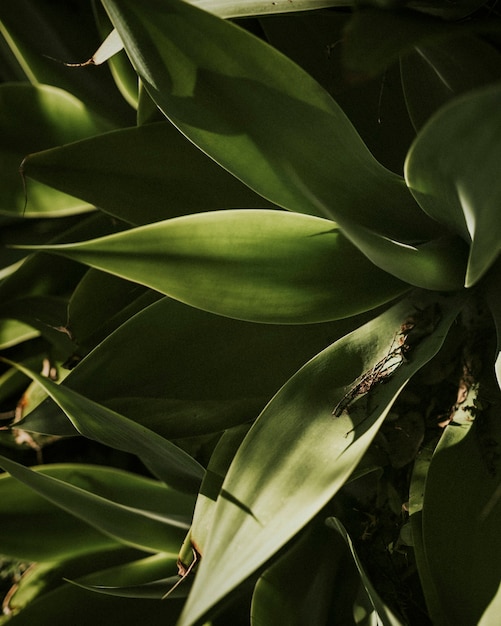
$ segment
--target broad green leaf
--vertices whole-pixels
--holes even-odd
[[[114,448],[137,455],[156,476],[167,484],[184,492],[190,493],[197,492],[204,474],[204,469],[190,456],[172,443],[141,425],[81,395],[67,387],[55,383],[48,379],[25,368],[21,364],[16,364],[17,368],[38,383],[47,394],[57,403],[80,434]]]
[[[30,155],[24,161],[24,171],[26,176],[64,192],[70,193],[98,206],[108,212],[134,224],[142,224],[190,213],[223,208],[265,208],[271,205],[216,164],[186,139],[169,122],[163,122],[105,133],[89,139]]]
[[[417,138],[409,153],[406,164],[406,179],[410,189],[425,211],[435,219],[447,225],[471,244],[465,283],[470,288],[483,276],[498,256],[501,233],[501,219],[498,209],[501,199],[501,180],[498,174],[501,157],[501,86],[497,85],[469,93],[440,110],[428,123]]]
[[[290,376],[308,360],[337,338],[349,332],[372,317],[374,313],[333,323],[279,326],[248,323],[209,314],[169,299],[164,298],[132,317],[113,333],[71,371],[64,384],[83,395],[109,407],[171,439],[221,431],[235,425],[254,420],[270,398]],[[73,436],[78,432],[49,399],[23,420],[23,428],[39,432]]]
[[[67,215],[91,210],[93,207],[77,199],[68,196],[39,183],[29,184],[25,190],[19,170],[22,161],[28,152],[34,152],[60,144],[78,140],[110,129],[110,125],[86,109],[82,102],[69,93],[51,86],[43,85],[16,84],[12,83],[0,85],[0,130],[3,139],[0,153],[1,173],[1,181],[3,190],[0,211],[7,214],[22,214],[28,216],[50,216]]]
[[[0,539],[0,553],[31,561],[58,561],[104,550],[119,550],[122,543],[88,524],[81,516],[67,513],[31,488],[22,484],[7,474],[0,476],[0,513],[2,517],[3,533]],[[128,507],[138,505],[162,515],[190,515],[190,503],[188,499],[156,481],[117,469],[74,463],[40,466],[30,472],[57,479],[82,490],[92,490],[93,494]],[[172,531],[166,526],[165,535],[170,537],[170,552],[176,554],[178,547],[176,541],[182,541],[182,531]]]
[[[149,0],[139,5],[129,0],[104,0],[104,5],[120,35],[133,64],[150,95],[167,117],[196,145],[222,166],[262,196],[281,207],[298,212],[319,214],[318,205],[310,199],[312,194],[321,201],[322,216],[354,215],[362,225],[379,230],[388,236],[427,239],[436,230],[414,202],[400,177],[390,172],[375,160],[341,109],[315,80],[295,64],[261,40],[235,25],[179,0]]]
[[[369,372],[391,352],[396,336],[412,311],[410,302],[400,303],[373,321],[341,339],[315,357],[293,376],[270,402],[252,427],[239,449],[224,481],[214,514],[212,530],[203,546],[193,534],[193,543],[200,548],[202,556],[198,571],[179,626],[187,626],[195,623],[230,592],[259,568],[294,536],[335,494],[346,481],[364,454],[395,399],[411,376],[438,352],[450,325],[458,313],[459,301],[445,300],[440,303],[442,318],[434,330],[417,345],[410,361],[396,370],[385,385],[377,386],[366,396],[336,417],[333,413],[336,406],[364,373]]]
[[[163,514],[134,506],[124,505],[55,477],[32,470],[0,455],[0,466],[17,480],[26,485],[57,506],[106,535],[126,545],[152,552],[173,552],[181,529],[190,527],[187,521],[176,515]],[[139,500],[136,504],[142,507],[143,503]]]
[[[447,427],[435,452],[427,476],[423,506],[423,538],[430,574],[440,602],[441,614],[432,616],[433,622],[439,625],[457,624],[462,625],[477,624],[497,593],[501,576],[501,544],[499,534],[501,511],[499,462],[494,460],[495,470],[492,466],[492,443],[501,441],[497,410],[491,417],[481,415],[487,435],[475,432],[477,424],[473,427],[451,425]]]
[[[470,90],[489,84],[501,78],[501,54],[493,47],[475,36],[466,36],[443,39],[427,45],[416,46],[413,51],[401,58],[400,63],[402,82],[409,114],[415,128],[419,129],[439,108],[458,96]]]
[[[154,289],[198,308],[239,319],[273,323],[309,323],[342,318],[368,310],[392,299],[408,290],[408,286],[376,268],[346,240],[331,221],[296,213],[260,210],[210,211],[132,229],[124,233],[85,242],[43,248]],[[346,288],[350,288],[350,298],[346,297]]]

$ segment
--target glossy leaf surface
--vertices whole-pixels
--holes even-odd
[[[138,9],[134,2],[105,0],[104,4],[124,43],[127,53],[150,95],[167,117],[196,145],[262,196],[282,207],[299,212],[319,214],[318,202],[312,200],[312,195],[320,201],[322,216],[355,215],[361,224],[395,237],[426,238],[434,234],[431,222],[417,208],[400,177],[388,171],[374,159],[341,109],[321,86],[295,64],[259,39],[232,24],[178,0],[161,1],[149,0]],[[409,222],[414,226],[409,234]]]
[[[406,176],[409,187],[426,212],[458,233],[470,244],[470,250],[465,285],[470,288],[484,275],[498,255],[501,235],[501,220],[498,209],[501,201],[501,180],[498,175],[501,158],[501,88],[499,84],[466,95],[457,99],[434,116],[419,135],[410,151],[406,165]]]
[[[247,210],[214,212],[188,216],[133,229],[124,233],[91,241],[70,245],[43,247],[67,257],[147,286],[198,308],[239,319],[276,323],[309,323],[342,318],[373,308],[405,292],[408,286],[373,266],[350,244],[330,221],[295,213]],[[349,285],[351,298],[344,296]]]
[[[334,408],[357,378],[387,355],[397,331],[410,313],[410,303],[401,303],[374,320],[335,343],[305,365],[275,396],[252,427],[236,455],[224,481],[214,514],[214,522],[205,545],[200,545],[195,534],[192,541],[202,552],[201,563],[180,624],[184,626],[194,623],[229,592],[246,579],[290,539],[330,500],[356,467],[394,401],[409,378],[437,352],[451,323],[457,314],[458,301],[443,305],[442,320],[430,336],[424,338],[407,365],[397,370],[385,385],[380,386],[349,413],[345,410],[337,419],[333,414]]]

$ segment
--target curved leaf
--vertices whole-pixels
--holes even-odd
[[[72,194],[134,224],[142,224],[190,213],[222,208],[264,208],[271,205],[220,167],[194,146],[169,123],[165,121],[106,133],[95,137],[30,155],[24,160],[24,171],[27,176],[61,191]]]
[[[444,291],[460,289],[463,285],[468,252],[466,244],[457,236],[448,236],[421,244],[414,245],[406,244],[381,236],[374,232],[354,224],[343,221],[340,225],[344,234],[355,245],[379,268],[414,286],[431,290]]]
[[[33,372],[19,364],[14,364],[18,369],[38,383],[47,394],[61,407],[77,430],[83,435],[111,447],[137,455],[156,476],[167,484],[184,492],[190,493],[197,492],[204,474],[204,469],[190,456],[172,443],[141,425],[108,409],[64,386],[58,385],[47,378]]]
[[[0,466],[12,476],[29,487],[54,504],[112,538],[127,545],[147,551],[173,552],[175,544],[179,539],[179,532],[182,528],[187,529],[190,525],[172,516],[164,515],[136,507],[123,505],[54,477],[34,471],[0,455]]]
[[[434,455],[427,475],[423,505],[423,539],[432,582],[436,588],[441,613],[432,616],[434,623],[443,624],[455,623],[465,625],[478,623],[480,619],[497,593],[501,576],[501,543],[499,539],[499,528],[501,517],[501,486],[498,461],[494,473],[489,472],[489,452],[479,435],[466,425],[449,425],[444,433]],[[490,421],[490,445],[501,440],[497,412]]]
[[[0,88],[0,130],[3,139],[0,153],[1,165],[0,173],[3,192],[1,199],[0,210],[5,213],[25,214],[27,216],[47,216],[66,215],[91,210],[93,207],[81,201],[56,191],[40,183],[32,183],[25,191],[19,170],[22,160],[27,153],[41,150],[59,144],[78,140],[108,130],[111,126],[85,108],[82,102],[70,94],[60,89],[44,85],[33,86],[28,84],[2,84]]]
[[[117,539],[105,534],[85,521],[83,516],[68,513],[9,475],[3,474],[0,478],[0,511],[2,518],[3,531],[0,541],[1,553],[32,561],[56,561],[99,552],[105,550],[119,549],[122,545]],[[189,519],[191,510],[187,499],[159,482],[117,469],[75,463],[40,466],[28,471],[59,480],[82,490],[92,491],[95,495],[129,507],[140,505],[161,515],[184,515]],[[182,538],[182,531],[165,526],[166,537],[170,536],[170,553],[176,554]]]
[[[412,52],[404,56],[400,61],[402,84],[410,117],[416,129],[421,127],[439,108],[456,97],[468,91],[501,79],[501,55],[495,48],[478,38],[466,35],[462,37],[449,38],[426,45],[418,45]]]
[[[409,301],[397,305],[373,321],[335,343],[306,364],[275,396],[252,427],[239,449],[228,472],[215,508],[212,528],[204,546],[192,532],[193,543],[202,554],[200,565],[179,626],[193,625],[211,608],[263,564],[301,529],[333,496],[353,471],[369,445],[394,401],[409,378],[437,353],[461,303],[452,299],[441,301],[442,319],[434,331],[417,345],[410,361],[396,370],[385,385],[376,386],[367,396],[336,417],[332,411],[360,377],[387,356],[399,331],[411,312]]]
[[[167,117],[192,141],[212,158],[255,191],[277,205],[298,212],[318,214],[318,206],[311,202],[310,192],[321,201],[323,214],[336,219],[338,215],[356,216],[361,224],[390,236],[425,239],[434,234],[432,222],[419,210],[400,177],[390,172],[375,160],[341,109],[315,80],[291,61],[259,39],[237,26],[179,0],[149,0],[139,5],[129,0],[104,0],[104,5],[120,35],[133,64],[150,95]]]
[[[484,275],[499,254],[501,235],[501,218],[498,208],[501,202],[501,179],[498,174],[501,158],[501,84],[466,94],[456,100],[436,114],[423,129],[409,152],[406,164],[406,179],[411,190],[426,212],[455,231],[471,244],[465,283],[468,288],[473,285]]]
[[[81,243],[37,248],[58,253],[91,266],[140,283],[196,307],[238,319],[276,323],[308,323],[342,318],[373,308],[405,292],[408,286],[376,268],[344,238],[332,222],[307,215],[277,211],[217,211],[178,218],[138,228],[119,234]],[[350,288],[350,299],[346,298],[346,287]]]
[[[112,333],[70,372],[64,384],[81,394],[109,407],[171,439],[221,431],[234,425],[254,420],[273,394],[305,362],[336,339],[369,319],[368,315],[332,323],[320,324],[279,326],[249,323],[216,316],[182,304],[164,297],[137,314]],[[61,435],[74,435],[78,432],[50,399],[23,419],[23,429]],[[91,297],[88,305],[99,304]],[[71,317],[68,326],[73,330]]]

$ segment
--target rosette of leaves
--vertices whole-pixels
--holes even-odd
[[[4,83],[0,87],[3,132],[1,321],[0,334],[4,358],[0,397],[5,415],[16,419],[5,435],[0,484],[4,529],[0,553],[35,563],[6,601],[13,623],[52,622],[56,612],[82,624],[106,616],[131,624],[147,617],[150,623],[314,624],[413,623],[494,623],[499,603],[499,328],[501,316],[498,275],[501,132],[499,31],[496,13],[471,2],[451,13],[432,5],[394,10],[363,8],[351,14],[334,2],[207,2],[105,0],[91,10],[79,2],[41,14],[33,2],[5,3],[0,10]],[[12,433],[25,433],[43,461],[45,435],[63,442],[80,436],[142,461],[140,474],[111,461],[109,467],[71,460],[29,468],[17,458]],[[89,62],[66,67],[99,49]],[[32,34],[43,17],[43,38]],[[75,607],[84,602],[87,610],[75,618]]]

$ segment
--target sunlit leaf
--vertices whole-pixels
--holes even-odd
[[[406,176],[409,187],[427,213],[461,235],[470,245],[470,250],[465,285],[470,288],[484,275],[499,254],[501,233],[501,220],[498,208],[501,201],[501,180],[498,174],[501,157],[501,85],[497,85],[475,91],[455,100],[435,115],[423,129],[410,150],[406,164]]]
[[[321,201],[322,216],[355,215],[362,225],[377,229],[389,236],[427,239],[436,230],[414,202],[400,177],[388,171],[375,160],[341,109],[316,81],[291,61],[259,39],[233,24],[178,0],[149,0],[139,5],[128,0],[104,0],[104,5],[120,35],[133,64],[150,95],[164,113],[189,139],[221,165],[261,195],[279,206],[299,212],[319,214],[318,204],[311,202],[311,193]]]
[[[438,351],[450,325],[458,312],[459,301],[441,302],[442,319],[430,336],[423,338],[408,364],[396,370],[385,385],[377,386],[348,412],[344,410],[339,417],[333,415],[334,409],[361,374],[374,368],[388,353],[401,327],[411,312],[409,303],[401,303],[371,322],[335,343],[306,364],[275,396],[252,427],[237,453],[224,481],[214,514],[213,524],[205,545],[201,546],[195,534],[192,540],[202,553],[200,565],[180,625],[193,624],[219,601],[263,564],[304,526],[333,496],[351,474],[368,447],[395,399],[411,376]]]
[[[342,318],[373,308],[405,292],[408,286],[373,266],[360,252],[347,241],[331,221],[285,211],[217,211],[178,218],[134,229],[117,235],[71,245],[47,246],[43,248],[150,287],[181,301],[205,310],[239,319],[277,323],[309,323]],[[346,298],[346,287],[350,288],[350,297]]]

